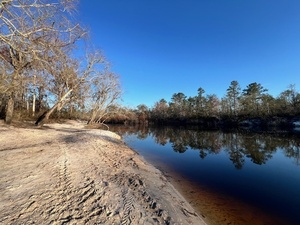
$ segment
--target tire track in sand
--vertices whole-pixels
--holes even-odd
[[[122,199],[120,215],[121,215],[121,225],[136,224],[171,224],[171,219],[167,211],[163,209],[159,203],[147,192],[147,187],[144,180],[137,174],[136,170],[140,169],[136,162],[129,156],[123,156],[117,151],[114,149],[119,149],[115,146],[110,146],[106,145],[101,148],[96,149],[96,150],[100,157],[111,169],[109,182],[120,189],[121,197]],[[109,149],[109,154],[105,151],[100,149]],[[123,170],[125,163],[126,171]]]
[[[3,139],[8,140],[3,148],[10,150],[0,151],[0,163],[2,167],[0,171],[0,224],[41,224],[45,225],[80,224],[120,224],[124,225],[149,224],[203,224],[197,215],[184,213],[183,208],[192,211],[168,184],[161,174],[141,160],[113,134],[100,131],[77,129],[71,129],[67,126],[61,125],[55,125],[53,129],[17,131],[13,129],[3,133]],[[25,141],[11,140],[10,137],[20,133]]]
[[[83,169],[81,172],[82,176],[79,183],[73,184],[72,178],[76,177],[75,173],[81,173],[78,171],[73,171],[69,168],[71,163],[70,154],[73,154],[74,151],[67,148],[67,146],[63,146],[62,152],[64,153],[62,158],[60,161],[60,168],[57,176],[59,181],[53,196],[57,196],[57,198],[55,201],[53,201],[57,203],[49,209],[53,218],[51,222],[62,224],[75,224],[79,223],[86,224],[92,224],[99,223],[101,219],[101,215],[105,212],[105,205],[101,204],[102,190],[101,186],[97,185],[94,179],[91,178],[86,170]]]

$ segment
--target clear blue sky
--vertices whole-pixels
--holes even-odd
[[[232,80],[237,80],[243,90],[251,82],[257,82],[269,90],[269,94],[277,97],[279,93],[287,89],[290,84],[296,84],[296,90],[300,91],[300,0],[290,0],[80,0],[79,15],[82,23],[89,27],[93,45],[102,49],[105,55],[113,65],[113,71],[120,75],[123,92],[123,105],[134,107],[140,104],[145,104],[150,107],[162,98],[169,100],[174,93],[182,92],[189,97],[197,95],[197,90],[200,86],[205,90],[205,94],[216,94],[219,98],[223,97]]]

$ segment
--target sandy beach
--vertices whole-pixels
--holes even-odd
[[[206,224],[202,218],[170,183],[161,172],[145,161],[142,157],[125,145],[119,136],[109,131],[93,129],[85,129],[83,123],[69,121],[63,124],[48,124],[41,128],[32,127],[22,128],[0,124],[0,224],[185,224]]]

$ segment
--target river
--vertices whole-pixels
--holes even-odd
[[[300,223],[300,135],[252,133],[241,132],[203,131],[193,127],[144,127],[122,126],[112,126],[110,130],[116,132],[122,136],[127,145],[134,149],[150,163],[162,171],[173,184],[209,224],[213,225],[217,224],[260,225],[266,224],[279,225],[295,225]]]

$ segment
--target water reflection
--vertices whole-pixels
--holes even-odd
[[[163,146],[170,143],[174,151],[178,153],[184,153],[189,149],[199,151],[199,158],[204,159],[211,154],[218,154],[223,151],[226,153],[236,169],[242,169],[245,163],[247,157],[255,164],[261,165],[267,163],[268,161],[278,149],[282,150],[285,156],[293,159],[296,165],[300,164],[299,158],[300,156],[300,140],[298,135],[292,135],[284,136],[281,134],[266,134],[244,133],[226,133],[219,131],[204,131],[186,127],[182,128],[170,127],[151,127],[139,126],[131,127],[120,126],[116,127],[112,127],[112,130],[122,135],[136,135],[137,138],[142,140],[147,138],[148,136],[152,136],[156,143]]]
[[[200,211],[204,210],[207,216],[211,215],[216,220],[218,225],[231,224],[261,225],[266,224],[299,224],[300,218],[300,197],[299,192],[300,188],[299,169],[300,140],[299,135],[230,132],[214,131],[202,131],[194,127],[134,127],[118,126],[110,129],[122,135],[127,144],[160,169],[175,177],[186,196],[198,207]],[[232,215],[230,222],[227,215]],[[236,205],[231,203],[236,201]]]

